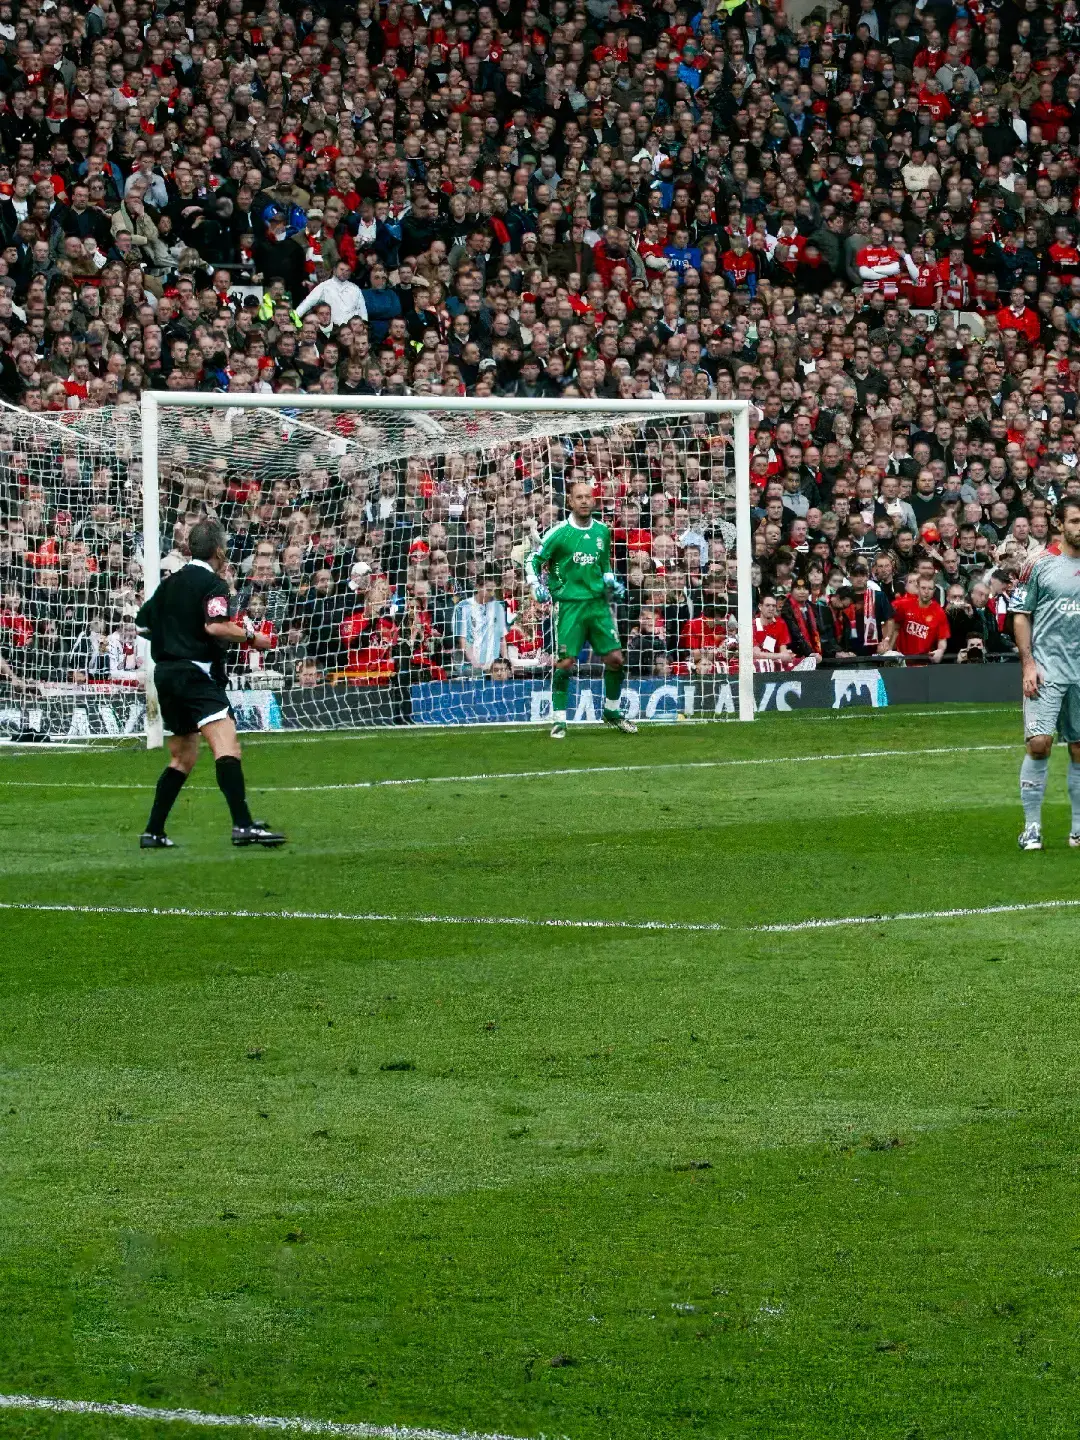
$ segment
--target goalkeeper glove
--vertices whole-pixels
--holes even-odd
[[[548,603],[551,598],[550,593],[546,586],[540,581],[535,581],[531,587],[533,596],[536,601],[541,604]]]
[[[625,597],[626,591],[625,587],[613,572],[606,572],[603,577],[603,581],[606,589],[611,597],[617,600],[621,600]]]
[[[239,622],[243,629],[247,640],[251,641],[254,637],[256,633],[256,627],[255,623],[249,615],[244,614],[239,618]]]

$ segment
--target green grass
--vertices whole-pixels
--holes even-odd
[[[973,709],[935,715],[783,716],[753,726],[656,727],[632,739],[587,730],[556,746],[534,732],[427,733],[251,743],[246,762],[251,789],[577,766],[685,764],[677,769],[257,796],[256,810],[290,833],[284,852],[232,852],[210,768],[197,772],[169,827],[183,849],[145,855],[132,847],[147,807],[150,786],[161,759],[138,752],[0,755],[0,902],[724,922],[726,932],[662,932],[0,912],[0,1392],[595,1440],[663,1440],[672,1436],[1014,1440],[1074,1436],[1079,1354],[1077,914],[1057,910],[772,935],[747,930],[758,923],[1080,897],[1060,755],[1053,761],[1044,855],[1017,854],[1018,715]],[[182,1433],[162,1423],[0,1411],[0,1437],[134,1440]],[[979,745],[1012,749],[694,769],[693,762]]]

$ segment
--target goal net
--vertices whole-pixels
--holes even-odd
[[[137,415],[125,415],[118,423],[112,411],[33,413],[0,402],[0,669],[0,741],[18,739],[65,740],[143,735],[145,726],[145,646],[139,639],[133,621],[144,594],[141,469]]]
[[[162,394],[145,397],[142,407],[51,417],[6,411],[0,419],[7,545],[20,550],[0,625],[0,650],[29,691],[7,689],[2,730],[70,737],[140,733],[146,723],[147,656],[132,623],[145,588],[187,561],[187,532],[203,516],[219,518],[227,530],[234,601],[274,642],[267,652],[243,646],[230,653],[230,698],[242,728],[263,730],[546,721],[556,637],[552,607],[534,600],[524,566],[548,529],[564,517],[569,485],[582,479],[594,486],[596,515],[612,527],[615,570],[626,591],[613,605],[626,663],[622,708],[633,719],[738,713],[740,582],[749,590],[749,554],[739,566],[736,458],[741,444],[748,469],[745,407],[707,403],[589,406],[580,402],[433,401],[301,396],[211,396]],[[603,700],[602,664],[586,650],[579,658],[567,708],[571,722],[599,719]],[[148,739],[159,738],[151,699]]]

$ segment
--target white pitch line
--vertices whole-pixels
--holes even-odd
[[[342,727],[331,732],[314,733],[255,731],[241,732],[244,743],[271,743],[276,745],[321,744],[333,737],[352,741],[468,733],[541,734],[548,722],[500,722],[464,722],[452,724],[413,724],[396,727],[375,726]],[[936,709],[917,711],[906,706],[875,707],[859,706],[840,710],[798,710],[798,723],[831,723],[838,720],[909,718],[971,719],[991,714],[1019,714],[1019,698],[1014,705],[964,704],[943,703]],[[733,716],[725,718],[703,714],[678,722],[671,719],[648,721],[650,731],[676,724],[682,729],[689,725],[737,726],[740,722]],[[604,722],[569,721],[570,733],[597,731]],[[787,723],[789,716],[769,711],[758,714],[758,721]]]
[[[429,785],[540,779],[588,775],[650,773],[693,770],[707,770],[899,758],[912,758],[1009,751],[1017,749],[1016,743],[908,749],[894,749],[779,757],[775,756],[733,759],[539,769],[521,772],[485,772],[461,775],[393,778],[296,786],[262,786],[252,782],[249,788],[263,794],[318,793],[396,788]],[[91,780],[54,781],[0,780],[0,788],[41,788],[143,791],[153,787],[149,784],[98,782]],[[193,790],[212,790],[212,786],[191,786]]]
[[[356,1440],[515,1440],[515,1437],[498,1434],[459,1431],[451,1432],[425,1428],[325,1421],[295,1417],[214,1414],[190,1409],[165,1409],[132,1404],[82,1401],[22,1395],[0,1395],[0,1409],[39,1411],[65,1414],[94,1415],[221,1428],[248,1428],[314,1435],[352,1437]]]
[[[772,934],[906,922],[914,922],[1080,908],[1080,899],[1061,899],[933,910],[814,918],[797,921],[741,925],[715,921],[613,920],[515,916],[466,916],[408,913],[228,909],[154,906],[90,905],[70,903],[0,902],[0,912],[20,912],[191,919],[257,920],[431,925],[648,932]]]

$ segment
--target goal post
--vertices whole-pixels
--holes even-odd
[[[749,400],[634,401],[214,393],[146,391],[141,398],[142,504],[147,595],[178,557],[163,552],[163,536],[183,525],[185,496],[244,530],[236,580],[241,595],[256,595],[256,620],[264,617],[259,584],[288,557],[287,574],[272,576],[293,588],[308,629],[288,625],[285,610],[274,610],[281,648],[262,669],[232,678],[257,689],[279,727],[341,728],[356,723],[534,720],[544,717],[542,693],[550,688],[551,620],[535,614],[524,580],[524,561],[562,505],[569,476],[582,473],[596,485],[602,517],[614,526],[624,574],[636,539],[619,521],[694,522],[702,572],[716,568],[713,552],[735,561],[726,567],[723,653],[685,657],[645,678],[632,697],[665,689],[675,695],[662,718],[694,709],[694,682],[725,682],[725,713],[754,719],[750,485]],[[488,574],[506,612],[504,646],[462,660],[462,600],[476,595]],[[459,603],[442,607],[438,641],[425,639],[412,592],[429,597],[445,582]],[[323,544],[344,606],[312,601]],[[162,744],[148,668],[147,744]],[[303,576],[294,574],[293,527],[306,552]],[[641,577],[670,612],[675,608],[654,574]],[[582,683],[576,715],[593,719],[593,700]],[[518,576],[512,596],[499,588],[499,565]],[[250,541],[264,531],[277,533],[277,555],[271,542]]]
[[[141,474],[141,512],[143,543],[143,567],[144,599],[153,595],[161,580],[160,485],[158,461],[159,409],[157,404],[144,398],[140,408]],[[164,729],[153,676],[153,660],[148,650],[144,658],[144,681],[146,706],[145,735],[147,749],[161,749],[164,744]]]

